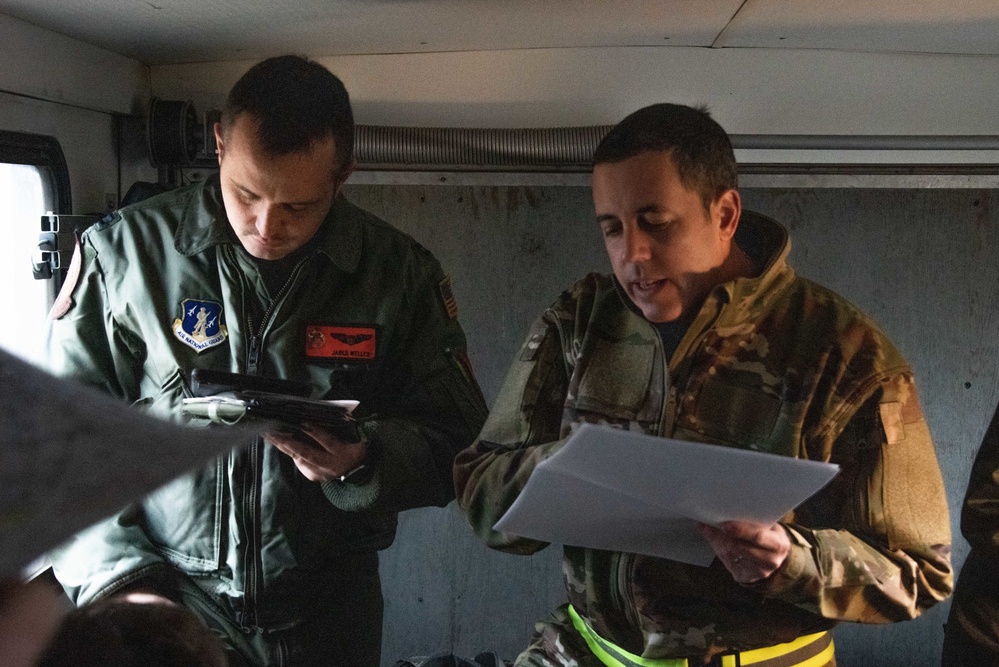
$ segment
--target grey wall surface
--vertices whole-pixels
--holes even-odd
[[[790,227],[793,245],[790,262],[799,272],[841,292],[879,322],[915,367],[924,407],[937,448],[951,504],[956,564],[962,563],[968,547],[957,531],[958,512],[973,457],[999,397],[999,270],[995,261],[999,244],[999,192],[982,190],[752,189],[743,192],[746,207],[771,215]],[[608,269],[586,187],[366,186],[349,186],[350,199],[385,218],[431,249],[450,272],[474,367],[489,403],[494,400],[508,364],[532,321],[563,290],[588,271]],[[402,515],[397,543],[382,554],[383,587],[386,598],[384,666],[402,657],[450,650],[466,656],[491,649],[510,659],[527,643],[533,623],[564,599],[557,547],[528,558],[490,552],[474,538],[454,504],[447,508],[415,510]],[[837,656],[841,667],[938,665],[947,603],[912,622],[885,627],[841,626],[836,630]]]

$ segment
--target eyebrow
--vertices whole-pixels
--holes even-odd
[[[242,193],[254,197],[258,197],[259,195],[248,188],[236,182],[232,182],[233,187],[240,191]]]
[[[313,200],[303,201],[280,202],[279,205],[288,206],[312,206],[319,203],[323,200],[321,198]],[[240,184],[233,182],[233,187],[248,196],[257,198],[261,197],[257,193]]]
[[[662,214],[666,212],[661,206],[654,204],[650,204],[637,209],[636,214],[640,215],[650,213],[658,213]],[[618,219],[618,216],[614,214],[601,214],[596,216],[597,223],[609,220],[614,220]]]

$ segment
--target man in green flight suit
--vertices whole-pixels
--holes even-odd
[[[734,155],[727,134],[704,111],[662,103],[634,112],[608,133],[595,152],[592,185],[596,214],[614,275],[590,274],[565,293],[534,323],[477,441],[455,459],[455,480],[459,501],[475,531],[492,547],[519,554],[533,553],[547,544],[492,529],[519,494],[537,464],[557,451],[580,422],[599,423],[656,435],[836,463],[842,467],[835,481],[775,525],[734,521],[699,529],[717,557],[708,568],[638,554],[565,546],[563,567],[569,602],[542,624],[516,665],[642,666],[749,665],[756,667],[824,666],[836,664],[829,630],[840,620],[881,623],[912,619],[951,593],[950,530],[943,484],[909,365],[874,323],[835,293],[796,275],[784,262],[791,246],[786,230],[773,220],[742,210]]]
[[[455,453],[470,443],[485,419],[485,405],[470,368],[448,278],[430,252],[383,221],[349,203],[340,192],[352,169],[354,124],[348,95],[340,80],[319,64],[292,55],[259,62],[233,86],[216,129],[220,173],[201,182],[124,208],[84,233],[67,283],[52,313],[49,366],[166,417],[177,418],[194,368],[236,372],[309,383],[314,398],[359,400],[355,427],[334,430],[310,424],[273,432],[197,473],[178,480],[71,541],[51,556],[56,576],[76,604],[116,596],[137,602],[180,603],[192,608],[229,644],[231,664],[377,666],[380,661],[382,603],[377,551],[392,544],[398,511],[418,506],[445,505],[453,496],[451,468]]]

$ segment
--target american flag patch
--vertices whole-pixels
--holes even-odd
[[[445,276],[439,283],[439,287],[445,308],[450,318],[457,319],[457,305],[453,293],[449,276]]]

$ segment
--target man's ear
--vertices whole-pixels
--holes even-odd
[[[713,212],[719,221],[719,230],[724,239],[731,239],[734,235],[737,228],[741,215],[741,197],[738,191],[734,189],[729,189],[719,196],[712,205]]]
[[[345,185],[349,177],[355,169],[357,164],[355,160],[352,158],[349,163],[338,169],[335,175],[335,196],[338,196]]]
[[[221,123],[217,122],[213,124],[213,129],[216,142],[217,152],[217,158],[220,165],[221,163],[224,150],[224,138]]]

